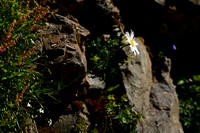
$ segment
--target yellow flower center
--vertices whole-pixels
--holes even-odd
[[[133,40],[130,40],[130,42],[131,44],[133,48],[134,46]]]

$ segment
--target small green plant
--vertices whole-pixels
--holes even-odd
[[[200,113],[199,115],[200,109],[200,75],[193,75],[193,77],[188,79],[184,78],[180,79],[177,83],[177,89],[178,95],[180,102],[180,119],[183,125],[184,131],[187,132],[199,133],[200,131],[200,123],[199,118],[200,120]]]
[[[109,132],[118,132],[119,130],[123,132],[137,133],[136,132],[136,126],[138,118],[141,119],[141,116],[132,111],[131,107],[128,102],[128,99],[126,95],[123,95],[120,99],[116,99],[113,94],[109,94],[107,98],[108,102],[106,106],[107,120],[107,127],[106,131]]]
[[[120,43],[120,39],[115,38],[113,39],[109,39],[108,41],[104,41],[103,37],[101,36],[102,37],[97,37],[97,38],[91,41],[88,41],[88,45],[86,45],[87,54],[88,52],[89,54],[87,57],[89,61],[89,66],[88,64],[89,69],[93,71],[94,73],[98,73],[100,72],[101,74],[106,71],[109,67],[113,65],[113,62],[116,60],[113,60],[113,57],[116,51],[119,47]],[[116,71],[114,70],[109,71],[112,73],[113,73]]]
[[[79,132],[86,133],[88,131],[88,127],[89,123],[88,122],[85,118],[81,117],[75,122],[77,123],[74,123],[74,125],[73,132],[78,133]]]
[[[102,130],[104,130],[104,132],[118,132],[120,131],[125,132],[129,132],[133,133],[136,132],[135,127],[136,129],[137,119],[141,119],[141,115],[137,114],[133,112],[131,106],[130,106],[126,95],[122,95],[125,93],[123,88],[121,84],[122,83],[121,74],[119,67],[123,63],[127,63],[127,59],[128,61],[134,57],[126,57],[121,49],[122,47],[127,46],[121,43],[122,39],[119,37],[112,37],[106,41],[101,37],[97,37],[97,38],[93,40],[89,40],[86,46],[86,53],[88,60],[88,67],[90,71],[91,72],[103,78],[106,83],[106,88],[102,94],[104,98],[105,106],[105,113]]]
[[[120,79],[118,75],[120,74],[119,65],[121,63],[124,61],[124,57],[121,55],[123,55],[120,49],[121,49],[121,38],[119,37],[112,37],[106,41],[104,40],[102,36],[101,36],[91,40],[88,40],[86,47],[86,51],[88,67],[89,72],[93,73],[98,76],[99,76],[103,79],[104,79],[107,84],[106,88],[108,88],[111,86],[116,86],[119,82]]]

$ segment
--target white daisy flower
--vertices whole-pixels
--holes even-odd
[[[132,32],[132,29],[130,35],[127,31],[125,34],[126,37],[130,45],[131,51],[134,52],[135,56],[137,52],[138,56],[139,54],[139,52],[136,46],[137,45],[139,44],[135,41],[133,30]]]

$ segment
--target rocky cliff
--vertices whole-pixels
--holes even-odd
[[[183,132],[181,124],[179,121],[179,104],[176,92],[172,80],[170,76],[171,64],[171,60],[166,57],[162,57],[158,63],[158,67],[153,75],[152,72],[152,68],[151,61],[144,45],[141,40],[138,39],[139,44],[139,51],[141,51],[141,55],[134,58],[127,64],[121,66],[123,81],[125,88],[131,104],[134,105],[135,110],[143,113],[143,118],[142,122],[138,123],[137,127],[137,131],[143,133],[181,133]],[[127,47],[124,49],[128,57],[130,54]]]
[[[130,1],[131,5],[127,2],[120,5],[120,1],[116,0],[67,0],[65,1],[61,0],[49,4],[54,8],[58,8],[59,12],[44,26],[39,28],[37,34],[41,36],[41,39],[37,42],[40,44],[37,49],[39,52],[44,53],[46,58],[43,58],[39,61],[49,69],[43,73],[50,80],[53,82],[62,80],[62,88],[57,96],[61,99],[61,103],[55,107],[49,103],[49,110],[55,115],[52,117],[55,130],[60,133],[67,133],[72,132],[73,124],[82,118],[84,118],[83,124],[86,129],[94,127],[98,128],[103,126],[102,121],[103,121],[102,117],[105,106],[102,102],[102,95],[105,89],[106,83],[99,77],[89,73],[87,61],[87,50],[84,45],[90,45],[84,43],[89,36],[107,35],[108,37],[113,34],[122,37],[125,29],[126,31],[133,27],[137,36],[137,31],[144,31],[144,27],[136,28],[139,22],[137,20],[142,13],[139,13],[133,8],[137,5]],[[138,46],[140,54],[122,64],[119,68],[120,71],[119,78],[122,85],[123,92],[128,96],[129,103],[134,111],[142,114],[143,119],[137,123],[136,129],[138,133],[184,133],[179,119],[179,102],[177,97],[176,90],[171,77],[170,76],[172,62],[168,57],[163,56],[156,60],[147,46],[148,42],[144,45],[144,40],[137,38]],[[143,7],[152,5],[161,11],[164,7],[154,1],[142,0],[149,5],[145,5],[141,2],[135,2]],[[128,45],[120,50],[124,58],[133,56]],[[160,22],[149,22],[149,23],[156,27],[160,26]],[[145,16],[151,18],[154,13],[153,10]],[[158,41],[155,43],[163,43],[156,37],[150,39]],[[173,13],[173,9],[166,9]],[[87,132],[83,128],[81,132]],[[164,4],[163,0],[158,2]],[[123,13],[119,13],[122,9]],[[151,37],[145,36],[147,39]],[[156,32],[153,30],[152,34]]]

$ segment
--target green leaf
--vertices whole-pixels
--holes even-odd
[[[177,85],[181,85],[185,83],[184,80],[179,80],[177,84]]]
[[[127,123],[127,119],[124,117],[121,118],[122,123]]]
[[[101,58],[96,55],[90,60],[94,60],[92,61],[96,62],[101,59]]]
[[[9,107],[13,108],[15,105],[16,104],[8,104]]]
[[[108,94],[108,99],[111,100],[115,100],[114,96],[115,95],[111,94],[109,96]]]
[[[109,87],[107,90],[107,92],[110,92],[116,89],[121,85],[119,84],[113,87]]]
[[[200,75],[193,75],[194,82],[195,81],[200,82]]]
[[[128,100],[128,96],[126,95],[124,95],[121,97],[123,101],[127,102]]]
[[[2,68],[2,71],[6,73],[7,73],[7,70],[4,68]]]
[[[8,78],[6,77],[2,77],[2,80],[6,80]]]

